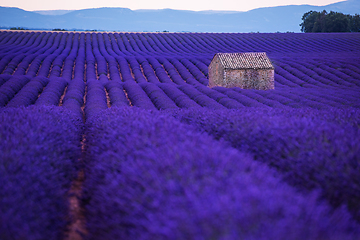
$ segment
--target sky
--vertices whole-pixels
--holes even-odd
[[[247,11],[255,8],[276,6],[291,5],[298,5],[305,4],[321,6],[342,1],[344,0],[271,0],[273,1],[265,0],[197,0],[80,0],[58,0],[54,1],[44,0],[0,0],[0,6],[7,7],[17,7],[28,11],[41,10],[73,10],[104,7],[118,7],[129,8],[133,10],[140,9],[162,9],[167,8],[183,10],[194,10],[192,11],[208,10],[242,11]]]

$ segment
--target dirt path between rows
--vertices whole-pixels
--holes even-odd
[[[69,192],[69,208],[71,220],[71,224],[69,225],[69,229],[67,234],[66,235],[65,240],[82,240],[83,238],[87,233],[87,231],[85,225],[85,220],[84,211],[81,206],[81,200],[80,202],[82,191],[82,186],[84,179],[84,170],[80,170],[78,174],[78,176],[73,182],[71,188]]]

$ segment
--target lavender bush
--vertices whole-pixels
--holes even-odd
[[[323,111],[305,108],[295,110],[290,108],[277,109],[257,108],[243,108],[238,110],[208,111],[200,109],[184,110],[173,113],[177,118],[184,122],[193,126],[200,131],[206,132],[216,139],[224,139],[234,148],[251,153],[255,160],[266,163],[281,172],[284,180],[302,190],[321,189],[321,193],[333,206],[338,207],[345,203],[355,218],[360,219],[360,180],[358,176],[360,168],[360,128],[360,111],[355,109],[343,109],[331,108]]]
[[[0,31],[0,101],[1,133],[0,180],[5,183],[1,192],[0,239],[52,239],[63,238],[69,213],[65,194],[76,171],[76,160],[80,153],[82,119],[87,125],[87,155],[81,159],[87,163],[83,205],[87,218],[90,239],[163,239],[239,239],[360,239],[350,217],[360,220],[359,153],[360,66],[360,33],[303,34],[181,33],[124,33],[18,32]],[[216,52],[266,52],[275,67],[275,89],[270,91],[246,90],[238,88],[208,87],[208,66]]]
[[[26,76],[12,76],[12,77],[8,79],[5,83],[0,86],[0,107],[2,107],[4,106],[14,97],[17,92],[19,92],[22,87],[29,82],[30,78]]]
[[[87,221],[88,239],[309,239],[356,239],[359,235],[358,229],[344,208],[333,210],[324,203],[318,201],[317,193],[300,194],[293,188],[282,182],[275,172],[263,164],[253,161],[251,157],[227,146],[222,142],[216,141],[206,134],[200,133],[191,127],[181,124],[170,116],[157,112],[151,112],[135,108],[111,108],[86,121],[86,179],[84,185],[84,197],[83,201]]]
[[[2,144],[0,146],[0,181],[3,185],[0,189],[0,239],[63,239],[68,222],[70,218],[68,214],[68,198],[67,194],[72,180],[76,177],[78,162],[81,152],[80,145],[82,130],[82,121],[63,108],[55,107],[37,107],[33,106],[26,108],[0,108],[0,132]]]

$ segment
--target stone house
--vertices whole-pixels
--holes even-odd
[[[254,89],[263,90],[274,89],[274,68],[270,60],[267,56],[265,52],[247,52],[245,53],[216,53],[213,58],[209,66],[209,87],[220,86],[229,88],[234,87],[238,87],[244,89]]]

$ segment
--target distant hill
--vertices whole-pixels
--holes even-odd
[[[192,11],[165,9],[159,10],[132,10],[125,8],[100,8],[69,11],[59,10],[30,12],[18,8],[0,7],[0,28],[20,27],[31,29],[50,29],[59,28],[71,30],[92,30],[117,31],[148,31],[153,32],[157,31],[184,32],[296,32],[300,32],[300,28],[301,18],[304,13],[312,10],[316,11],[331,10],[349,14],[360,13],[360,0],[349,0],[325,6],[295,5],[261,8],[244,12],[220,11]]]
[[[41,10],[37,11],[33,11],[33,12],[38,13],[44,15],[62,15],[73,11],[75,10]]]

